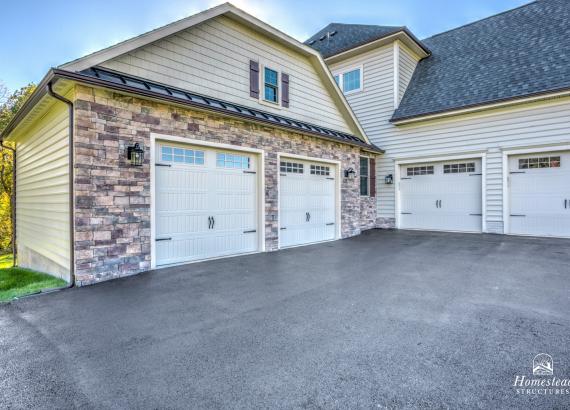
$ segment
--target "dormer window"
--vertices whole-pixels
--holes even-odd
[[[348,94],[357,92],[362,91],[363,85],[363,70],[361,65],[357,67],[351,67],[344,70],[340,72],[336,72],[332,75],[335,81],[340,87],[344,94]]]

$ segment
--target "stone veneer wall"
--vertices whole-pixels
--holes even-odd
[[[342,161],[342,169],[350,167],[358,169],[360,149],[354,147],[249,122],[123,95],[108,91],[77,85],[75,101],[75,129],[76,281],[80,285],[141,272],[150,269],[150,136],[151,132],[265,150],[266,250],[277,250],[277,197],[277,153],[281,152]],[[374,227],[376,219],[375,204],[361,203],[358,180],[342,179],[342,197],[342,238],[357,235],[364,229]],[[146,152],[144,166],[139,168],[128,165],[126,161],[126,147],[136,142],[143,143]]]

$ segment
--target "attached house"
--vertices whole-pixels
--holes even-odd
[[[309,39],[306,44],[320,51],[371,141],[386,150],[377,163],[377,197],[378,227],[562,237],[570,237],[570,2],[565,0],[539,0],[523,6],[419,41],[407,28],[348,24],[330,24]]]
[[[19,265],[45,271],[82,285],[175,264],[289,247],[349,237],[374,227],[570,237],[570,3],[560,0],[542,0],[421,41],[406,28],[332,23],[303,44],[231,5],[224,4],[50,70],[1,138],[16,143],[17,243]]]

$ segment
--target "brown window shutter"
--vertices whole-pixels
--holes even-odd
[[[370,197],[375,197],[376,195],[376,169],[375,160],[374,158],[370,158],[369,162],[370,162],[369,166],[370,180]]]
[[[289,106],[289,75],[287,74],[281,74],[281,85],[282,89],[281,96],[282,96],[281,101],[282,106],[288,108]]]
[[[256,61],[250,60],[250,97],[257,98],[259,98],[259,63]]]

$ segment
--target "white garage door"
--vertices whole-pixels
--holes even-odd
[[[400,189],[401,207],[400,228],[405,229],[438,230],[449,231],[482,232],[482,186],[481,159],[470,159],[444,162],[415,164],[401,166]]]
[[[258,184],[256,156],[252,154],[164,143],[158,143],[156,155],[156,224],[155,228],[156,242],[156,265],[163,265],[256,251],[258,247],[257,189]]]
[[[524,235],[570,237],[570,152],[530,154],[509,157],[509,174],[510,208],[509,233]]]
[[[336,202],[335,187],[336,169],[334,165],[315,162],[300,161],[295,159],[282,159],[280,163],[280,232],[280,246],[285,247],[336,239]]]

